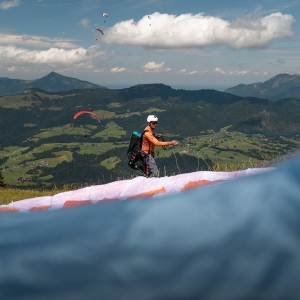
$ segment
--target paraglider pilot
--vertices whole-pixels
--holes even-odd
[[[145,133],[143,134],[142,145],[142,155],[146,156],[146,161],[149,167],[149,173],[148,177],[158,177],[159,173],[159,171],[154,158],[154,150],[155,146],[167,146],[171,145],[175,146],[179,145],[177,140],[173,140],[169,142],[162,142],[157,139],[161,137],[161,133],[155,136],[154,130],[155,130],[158,122],[158,118],[154,115],[149,115],[147,118],[147,126],[145,129]]]

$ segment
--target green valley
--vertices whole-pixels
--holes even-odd
[[[133,172],[127,165],[126,152],[131,132],[135,130],[142,131],[146,125],[147,114],[155,114],[159,117],[158,133],[162,133],[167,139],[179,139],[179,147],[169,147],[166,151],[157,146],[155,155],[161,176],[166,176],[200,170],[234,170],[266,166],[273,164],[297,152],[299,148],[300,121],[298,117],[300,110],[300,99],[286,99],[275,102],[254,98],[245,98],[210,90],[189,91],[172,89],[160,83],[150,85],[139,85],[122,90],[97,89],[75,90],[57,93],[34,90],[31,93],[0,97],[0,167],[6,184],[11,187],[41,189],[45,188],[62,187],[67,185],[78,186],[107,183],[116,180],[131,178],[141,174]],[[82,109],[93,111],[100,117],[100,123],[91,115],[82,115],[74,121],[73,114]]]

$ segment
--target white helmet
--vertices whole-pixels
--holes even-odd
[[[154,115],[149,115],[147,118],[147,123],[152,122],[157,122],[158,120],[158,118]]]

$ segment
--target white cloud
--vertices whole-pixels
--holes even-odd
[[[214,72],[217,73],[224,75],[245,75],[249,73],[249,71],[244,70],[238,71],[234,71],[226,72],[222,69],[219,67],[218,67],[214,69]]]
[[[193,70],[195,71],[188,71],[185,69],[180,70],[180,71],[177,73],[186,75],[207,74],[212,74],[216,73],[224,75],[245,75],[250,73],[250,72],[245,70],[239,71],[233,71],[227,72],[222,69],[219,67],[218,67],[213,70],[207,71],[204,70],[200,71]]]
[[[226,72],[220,68],[218,67],[213,70],[217,73],[223,74],[226,74]]]
[[[282,14],[281,12],[273,13],[264,17],[254,17],[246,16],[232,21],[224,20],[218,17],[207,16],[202,13],[198,14],[184,14],[177,16],[173,15],[163,14],[157,12],[151,15],[151,26],[149,26],[149,20],[148,15],[135,23],[133,19],[117,23],[111,28],[107,29],[102,39],[103,42],[128,46],[137,46],[161,49],[200,48],[212,46],[225,46],[236,49],[253,48],[266,48],[273,39],[291,37],[293,36],[292,26],[295,22],[294,16],[287,14]]]
[[[189,72],[185,69],[183,69],[178,72],[179,74],[190,75],[194,75],[200,73],[197,71],[191,71]]]
[[[185,69],[183,69],[178,72],[178,73],[182,74],[186,74],[187,72],[187,70]]]
[[[165,63],[165,62],[158,63],[154,62],[149,62],[143,66],[144,69],[149,70],[155,70],[162,69]]]
[[[13,0],[11,1],[5,1],[1,3],[0,4],[0,9],[5,10],[7,10],[13,7],[16,7],[20,5],[20,0]]]
[[[48,64],[62,64],[66,65],[77,64],[82,62],[91,61],[93,58],[102,54],[95,46],[85,49],[81,47],[79,48],[67,50],[59,48],[51,48],[47,50],[39,51],[35,50],[33,51],[21,48],[17,48],[11,45],[12,46],[0,46],[0,60],[5,62],[6,64],[13,63],[15,64],[20,63],[25,63]]]
[[[90,27],[89,22],[89,20],[85,18],[83,19],[79,22],[76,24],[82,26],[84,28],[89,28]]]
[[[149,62],[142,67],[142,68],[144,71],[145,72],[154,72],[152,73],[159,72],[167,72],[171,70],[170,68],[164,68],[165,62],[158,63],[154,62]]]
[[[99,68],[93,68],[92,72],[93,71],[95,73],[101,73],[105,71],[105,69]]]
[[[126,71],[126,68],[122,67],[124,68],[114,67],[116,68],[112,68],[111,67],[110,72],[114,73],[118,73]]]
[[[229,72],[229,75],[244,75],[250,72],[247,71],[245,70],[242,71],[233,71]]]
[[[13,67],[9,67],[7,70],[10,72],[13,72],[17,70],[17,67],[15,66],[11,66]]]
[[[51,48],[49,47],[64,48],[76,48],[79,46],[75,44],[74,44],[72,40],[57,38],[51,39],[47,37],[42,36],[24,35],[16,35],[10,34],[0,33],[0,45],[10,45],[12,44],[16,46],[19,45],[19,46],[38,47]]]

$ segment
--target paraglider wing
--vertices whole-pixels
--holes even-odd
[[[107,13],[103,13],[103,17],[108,17],[108,14]]]
[[[102,36],[104,34],[102,30],[98,28],[96,28],[95,30],[94,28],[94,32],[96,30],[102,33]]]
[[[89,114],[95,117],[97,117],[95,118],[99,121],[97,122],[100,122],[100,117],[99,119],[98,115],[93,112],[87,110],[83,110],[78,112],[74,115],[73,119],[74,117],[74,120],[79,116],[83,114]]]

